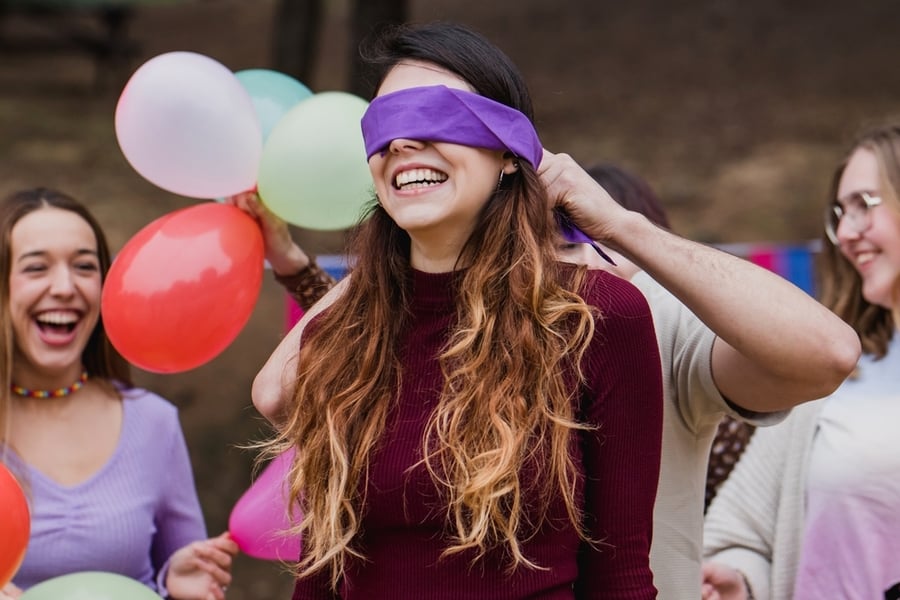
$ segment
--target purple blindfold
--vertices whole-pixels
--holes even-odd
[[[386,149],[392,140],[402,138],[452,143],[500,151],[509,151],[519,158],[527,161],[537,170],[543,154],[543,148],[531,121],[522,113],[508,106],[477,94],[440,85],[410,88],[377,97],[371,102],[362,118],[362,131],[368,158]]]
[[[385,150],[393,139],[401,138],[451,143],[499,151],[509,151],[522,160],[527,160],[537,171],[543,155],[543,148],[531,121],[520,111],[478,94],[441,85],[405,89],[372,99],[362,118],[361,123],[367,158]],[[557,210],[555,215],[563,236],[571,243],[588,243],[608,262],[615,264],[594,241],[585,234],[562,212]]]

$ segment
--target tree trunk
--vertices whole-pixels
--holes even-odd
[[[390,25],[402,24],[406,21],[408,13],[408,0],[354,0],[351,18],[351,29],[349,54],[350,72],[349,92],[368,99],[372,91],[372,87],[375,82],[370,80],[370,75],[366,66],[361,59],[359,48],[360,43],[369,36]]]
[[[273,30],[273,59],[274,69],[308,84],[312,77],[318,49],[323,16],[323,0],[279,0],[275,12],[275,22]],[[364,39],[385,27],[405,22],[408,14],[409,0],[353,0],[351,5],[349,47],[349,92],[367,98],[374,82],[370,81],[368,71],[359,54],[359,45]]]
[[[308,86],[312,78],[320,35],[323,4],[323,0],[279,0],[275,12],[275,21],[273,29],[273,59],[274,69],[291,76]]]

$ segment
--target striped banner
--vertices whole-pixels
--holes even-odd
[[[789,244],[761,243],[723,244],[715,247],[748,260],[777,274],[790,281],[811,295],[815,295],[814,266],[815,256],[821,248],[821,242],[817,240],[803,243]]]

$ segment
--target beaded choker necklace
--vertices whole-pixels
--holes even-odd
[[[82,388],[88,377],[88,372],[84,370],[76,381],[69,386],[52,390],[32,390],[15,384],[11,384],[11,391],[15,394],[19,396],[31,398],[57,398],[67,396]]]

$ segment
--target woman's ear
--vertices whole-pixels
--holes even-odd
[[[510,175],[518,171],[519,167],[519,161],[517,157],[509,152],[503,153],[503,164],[502,171],[504,175]]]

